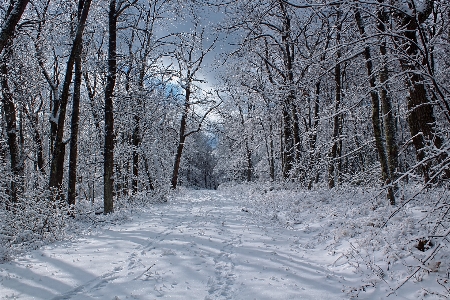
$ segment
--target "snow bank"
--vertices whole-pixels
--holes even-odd
[[[238,198],[246,199],[243,209],[269,226],[279,226],[292,229],[300,236],[309,238],[300,240],[304,243],[300,247],[312,249],[326,249],[335,259],[333,266],[337,271],[350,267],[360,276],[361,281],[348,285],[344,292],[350,297],[367,297],[372,294],[377,300],[376,295],[382,299],[390,294],[409,299],[419,298],[438,299],[450,297],[450,277],[449,256],[450,194],[444,187],[430,191],[424,191],[420,186],[403,188],[396,207],[389,206],[383,191],[352,186],[347,186],[332,190],[285,190],[282,185],[270,184],[253,184],[220,188]]]

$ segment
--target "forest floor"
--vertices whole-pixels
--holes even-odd
[[[103,218],[100,226],[79,221],[77,232],[70,240],[54,243],[18,256],[11,261],[0,264],[0,299],[273,299],[385,299],[398,286],[404,282],[403,286],[390,295],[388,299],[440,299],[449,296],[445,279],[448,275],[448,247],[444,246],[432,259],[440,261],[435,269],[425,267],[408,279],[418,264],[410,261],[421,258],[422,253],[413,247],[414,238],[419,232],[411,229],[422,212],[415,206],[408,209],[411,214],[401,213],[397,221],[403,224],[374,237],[374,224],[380,221],[374,212],[376,203],[371,193],[356,192],[334,197],[328,192],[293,192],[241,186],[214,191],[183,190],[165,203],[148,206],[144,209],[132,211],[125,219]],[[391,241],[411,240],[410,245],[399,246]],[[385,207],[384,215],[390,211]]]

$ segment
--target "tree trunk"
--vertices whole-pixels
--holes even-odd
[[[424,3],[424,12],[416,12],[417,16],[412,16],[404,14],[400,15],[401,21],[401,25],[406,28],[403,32],[404,40],[402,47],[404,51],[408,54],[408,58],[401,58],[400,62],[403,70],[407,75],[406,83],[408,87],[409,95],[407,98],[407,105],[409,113],[407,120],[409,125],[413,143],[416,150],[417,161],[422,163],[421,167],[425,183],[430,180],[430,162],[424,162],[426,155],[426,148],[432,141],[438,150],[442,145],[442,140],[436,133],[434,128],[436,121],[433,110],[433,107],[427,95],[426,87],[424,83],[426,79],[419,73],[422,66],[418,66],[415,59],[419,54],[417,34],[420,25],[425,22],[432,10],[434,1],[429,0]]]
[[[244,134],[245,144],[245,156],[247,165],[245,175],[246,173],[246,180],[247,182],[251,182],[253,177],[253,169],[252,156],[252,152],[250,148],[248,136],[246,132],[245,131],[245,122],[244,115],[242,109],[240,105],[238,105],[239,112],[240,116],[242,129]]]
[[[101,118],[99,115],[96,110],[95,104],[96,88],[96,79],[94,79],[94,86],[91,86],[89,76],[87,72],[83,72],[83,76],[85,84],[87,89],[87,93],[90,101],[89,102],[91,109],[93,119],[95,127],[96,127],[98,135],[99,140],[101,138],[102,132],[100,124],[100,120]]]
[[[43,142],[42,139],[41,135],[39,131],[39,121],[38,112],[32,112],[30,113],[27,109],[25,105],[23,108],[29,120],[32,130],[33,140],[36,146],[36,159],[35,168],[43,175],[45,175],[44,162]]]
[[[386,41],[383,39],[380,44],[381,61],[382,65],[380,69],[379,79],[381,87],[380,90],[379,95],[381,102],[383,114],[385,140],[386,140],[386,150],[391,183],[394,183],[398,177],[397,173],[398,163],[398,148],[396,134],[395,117],[391,99],[388,94],[387,85],[389,74],[388,76],[387,57],[387,50]],[[385,9],[381,8],[378,12],[378,21],[377,28],[382,32],[386,32],[385,24],[389,22],[389,17]],[[394,184],[393,189],[393,193],[395,193],[398,185]],[[396,204],[392,201],[391,199],[391,204]]]
[[[16,0],[14,5],[12,9],[8,9],[8,13],[4,22],[0,30],[0,54],[13,36],[15,31],[15,28],[19,21],[29,1],[30,0]]]
[[[308,189],[312,188],[314,182],[318,184],[319,178],[319,169],[316,165],[318,164],[320,157],[320,152],[317,151],[317,142],[319,123],[320,100],[321,88],[321,80],[319,79],[316,83],[315,88],[315,92],[314,115],[313,114],[314,121],[312,127],[312,133],[309,137],[310,151],[310,164],[314,166],[315,170],[315,174],[313,178],[312,176],[308,185]],[[331,38],[330,30],[328,27],[327,32],[327,37],[325,41],[324,52],[321,56],[320,60],[321,62],[325,61],[326,57],[326,51],[329,46]]]
[[[252,153],[249,146],[248,140],[246,140],[246,159],[247,163],[246,178],[247,182],[251,182],[253,177],[253,168],[252,157]]]
[[[91,0],[85,0],[81,16],[77,26],[75,39],[74,39],[71,51],[67,64],[66,73],[61,94],[58,101],[59,103],[59,110],[56,115],[54,113],[53,117],[57,123],[57,129],[51,164],[49,186],[50,189],[60,191],[62,186],[64,163],[65,144],[63,141],[64,129],[67,105],[68,101],[73,73],[73,68],[75,63],[75,59],[79,54],[80,48],[79,46],[82,42],[82,37],[89,10],[91,2]]]
[[[188,82],[186,90],[184,109],[180,124],[179,142],[177,148],[173,170],[172,178],[171,183],[172,189],[175,189],[177,186],[179,174],[179,170],[181,163],[182,154],[186,138],[186,134],[185,134],[187,122],[187,118],[190,106],[190,96],[191,92],[190,87]],[[190,72],[188,72],[187,78],[190,78]]]
[[[78,140],[80,104],[80,93],[82,76],[81,63],[82,42],[80,42],[78,51],[76,52],[75,63],[74,89],[72,109],[71,126],[70,152],[69,157],[69,164],[68,187],[68,205],[75,205],[76,192],[77,172],[78,146]],[[79,14],[80,16],[83,3],[80,0],[79,7]]]
[[[8,83],[8,70],[5,62],[1,62],[0,68],[1,72],[1,81],[2,101],[6,126],[7,140],[10,156],[10,161],[13,178],[11,182],[10,193],[11,202],[17,202],[19,196],[23,190],[23,176],[24,171],[23,160],[22,162],[20,151],[17,134],[17,126],[16,109],[11,92],[10,91]]]
[[[291,40],[291,18],[286,9],[285,4],[282,0],[278,1],[283,17],[283,24],[282,39],[284,66],[285,69],[284,82],[288,90],[287,91],[286,99],[284,100],[283,111],[283,133],[284,137],[283,158],[284,163],[283,168],[283,177],[286,179],[292,176],[292,172],[294,168],[296,160],[298,160],[300,156],[300,146],[299,126],[295,104],[296,96],[294,78],[294,57],[293,44]]]
[[[130,161],[131,160],[127,159],[125,161],[125,171],[123,174],[123,184],[124,182],[123,191],[123,196],[128,196],[130,191],[129,186],[131,172],[130,171]]]
[[[180,124],[179,139],[173,167],[173,171],[171,181],[172,190],[176,188],[178,183],[179,171],[181,163],[182,154],[186,138],[192,134],[200,131],[203,122],[207,116],[216,106],[211,108],[205,113],[200,121],[199,121],[197,130],[193,130],[187,133],[186,134],[188,114],[190,110],[191,102],[192,85],[195,80],[196,73],[202,66],[203,60],[213,47],[214,43],[210,45],[208,49],[203,50],[203,30],[198,37],[198,33],[196,30],[192,35],[191,41],[186,45],[183,37],[181,40],[181,44],[179,46],[179,55],[175,55],[179,65],[179,71],[178,76],[184,78],[182,86],[185,92],[184,110],[183,110]],[[198,52],[198,56],[195,60],[194,58]],[[187,71],[184,77],[183,71]]]
[[[114,162],[114,125],[113,102],[113,97],[116,78],[117,60],[116,54],[117,34],[117,23],[116,0],[110,0],[109,15],[109,33],[108,56],[108,67],[107,80],[105,92],[105,132],[104,155],[104,215],[113,212]]]
[[[269,125],[268,132],[267,131],[262,119],[261,119],[260,123],[264,133],[264,137],[266,149],[267,160],[269,168],[269,173],[271,181],[275,181],[275,169],[274,152],[273,131],[273,127],[271,118],[270,115],[268,121]]]
[[[147,175],[148,181],[148,188],[153,191],[155,189],[153,181],[151,177],[150,169],[149,166],[147,158],[144,156],[143,155],[144,167]]]
[[[293,121],[293,131],[295,147],[295,155],[296,169],[299,169],[298,168],[300,164],[301,152],[302,148],[301,141],[300,124],[297,109],[294,104],[292,109]],[[295,174],[298,176],[300,174]]]
[[[290,111],[290,104],[286,102],[283,106],[283,120],[282,124],[283,128],[282,150],[283,172],[283,178],[287,180],[290,176],[293,168],[294,162],[294,155],[293,155],[295,144],[294,146],[294,141],[292,133],[292,123]]]
[[[179,170],[181,163],[181,159],[184,146],[185,138],[185,136],[181,137],[180,135],[180,137],[175,158],[174,166],[173,171],[171,183],[172,187],[172,189],[175,189],[177,187],[179,174]]]
[[[336,65],[334,69],[335,89],[335,102],[333,124],[333,144],[329,154],[328,179],[328,187],[332,188],[336,186],[335,179],[336,173],[335,169],[338,152],[340,133],[340,112],[339,114],[342,93],[341,80],[341,65],[340,61],[341,57],[341,51],[339,48],[337,51],[337,61]],[[340,19],[341,13],[338,7],[337,17],[336,34],[336,43],[337,47],[340,47],[341,29],[342,25]]]
[[[320,94],[320,88],[321,84],[319,79],[315,86],[315,96],[314,105],[313,120],[314,120],[310,126],[310,130],[313,131],[309,134],[309,138],[310,158],[309,156],[310,165],[313,166],[312,170],[316,169],[316,164],[318,160],[317,153],[317,132],[319,124]],[[316,174],[313,172],[310,175],[311,177],[308,184],[308,189],[312,189],[314,182],[318,175],[318,171],[316,170]]]
[[[133,151],[132,156],[132,171],[133,175],[132,182],[132,193],[135,194],[138,192],[138,186],[139,164],[139,149],[141,141],[140,140],[140,127],[139,129],[140,118],[136,113],[134,116],[134,128],[132,138]]]
[[[273,133],[273,129],[272,120],[269,120],[270,123],[269,124],[270,140],[269,145],[270,150],[269,153],[269,158],[270,176],[271,180],[274,181],[275,179],[275,167],[274,148]]]
[[[366,45],[364,49],[364,54],[366,67],[369,79],[369,82],[371,89],[370,93],[372,102],[372,123],[376,146],[381,166],[381,172],[383,183],[389,185],[392,181],[391,176],[386,149],[383,139],[383,128],[380,116],[380,103],[379,96],[376,89],[376,80],[375,75],[373,72],[373,65],[369,46]],[[361,35],[364,39],[366,35],[365,29],[359,8],[355,8],[355,17],[358,28]],[[392,206],[395,205],[395,195],[392,187],[388,186],[388,198]]]

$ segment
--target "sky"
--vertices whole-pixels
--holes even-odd
[[[204,59],[202,68],[198,71],[198,78],[207,82],[197,83],[204,90],[210,90],[216,88],[220,85],[219,74],[225,71],[225,59],[236,49],[235,45],[239,37],[234,34],[230,34],[219,28],[221,24],[226,18],[225,12],[222,8],[205,5],[198,3],[199,8],[194,12],[199,16],[195,19],[190,15],[186,13],[176,18],[158,34],[162,36],[172,33],[182,33],[193,32],[195,25],[196,19],[199,24],[198,29],[204,28],[205,32],[204,50],[206,49],[217,39],[211,52]],[[170,60],[166,58],[163,63],[169,66]]]

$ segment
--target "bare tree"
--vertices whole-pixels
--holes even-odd
[[[56,114],[54,110],[53,121],[57,124],[57,128],[50,170],[49,188],[58,192],[59,194],[62,184],[64,167],[65,147],[66,143],[63,139],[67,106],[69,98],[70,86],[72,81],[74,64],[77,56],[79,56],[80,46],[82,42],[82,38],[91,2],[91,0],[85,0],[79,21],[77,25],[70,55],[67,63],[65,76],[61,93],[58,100],[59,108]]]
[[[11,182],[10,190],[11,192],[11,201],[16,202],[23,189],[23,178],[24,166],[17,135],[18,131],[17,123],[16,106],[13,99],[13,96],[8,83],[8,67],[6,61],[5,61],[11,53],[12,49],[10,47],[8,53],[4,53],[3,59],[0,63],[0,83],[1,81],[2,102],[6,127],[8,148],[9,148],[11,170],[14,176]]]
[[[193,106],[202,104],[202,102],[208,103],[210,100],[196,102],[193,100],[196,89],[195,83],[201,81],[196,77],[198,72],[201,68],[206,55],[211,52],[215,45],[216,39],[204,50],[203,44],[205,40],[204,35],[204,29],[199,32],[195,31],[191,34],[179,34],[175,36],[178,40],[174,54],[178,67],[176,74],[180,81],[179,83],[184,92],[183,110],[181,116],[178,143],[173,168],[171,186],[174,190],[177,187],[182,155],[185,144],[186,138],[194,133],[199,132],[203,123],[208,115],[217,105],[209,108],[197,122],[197,127],[189,131],[188,122],[189,115],[192,111]]]
[[[105,94],[105,104],[104,115],[105,124],[104,130],[105,134],[104,149],[104,215],[113,212],[114,176],[114,112],[113,107],[114,89],[116,81],[117,71],[117,25],[119,16],[128,8],[136,3],[137,0],[129,2],[128,1],[110,0],[108,16],[108,29],[109,33],[108,44],[108,67]]]
[[[11,1],[7,9],[5,18],[0,26],[0,55],[4,52],[1,58],[0,65],[0,77],[3,109],[6,125],[7,138],[10,156],[11,169],[14,177],[11,183],[11,201],[16,203],[18,195],[19,195],[23,189],[23,176],[24,166],[23,159],[21,156],[20,149],[17,137],[17,129],[16,107],[13,100],[13,96],[8,83],[8,65],[7,60],[11,57],[13,49],[12,46],[12,42],[17,24],[18,24],[29,1],[27,0],[20,0],[15,2]],[[6,51],[2,51],[6,48]]]
[[[379,157],[381,166],[381,171],[383,182],[388,185],[392,182],[392,177],[391,168],[389,168],[388,156],[385,143],[383,139],[383,129],[380,111],[380,99],[376,89],[377,87],[375,73],[373,69],[373,64],[371,50],[369,45],[364,45],[364,54],[366,67],[369,79],[369,84],[371,89],[370,94],[372,101],[372,122],[375,139],[375,142]],[[359,7],[356,7],[354,13],[357,25],[362,38],[367,38],[365,27]],[[393,188],[389,186],[388,189],[388,197],[391,205],[395,205],[395,197]]]
[[[332,138],[332,146],[329,153],[328,178],[328,187],[332,189],[336,185],[335,181],[336,177],[341,177],[339,167],[336,172],[336,166],[340,158],[338,157],[342,126],[342,117],[340,112],[341,108],[342,92],[342,73],[341,62],[342,54],[341,35],[343,20],[342,21],[343,15],[339,5],[336,9],[336,22],[335,26],[336,30],[335,35],[336,49],[336,63],[334,69],[335,96],[334,103],[333,131]]]
[[[74,205],[76,196],[77,169],[78,151],[78,133],[79,127],[80,105],[81,92],[82,70],[82,62],[81,57],[83,42],[81,41],[78,46],[76,53],[75,61],[74,82],[74,91],[72,99],[71,133],[70,142],[69,167],[68,186],[68,196],[67,200],[69,205]],[[81,0],[78,5],[78,22],[81,16],[84,4],[84,0]]]
[[[440,136],[435,133],[436,120],[433,109],[433,106],[428,96],[427,88],[425,82],[425,78],[421,75],[420,70],[423,66],[423,62],[416,60],[420,55],[419,43],[418,38],[420,27],[425,22],[432,12],[434,4],[433,0],[424,1],[422,10],[417,9],[414,1],[407,1],[408,8],[412,11],[412,14],[401,10],[400,3],[396,3],[399,7],[395,12],[401,28],[402,38],[399,42],[399,47],[402,51],[400,61],[403,71],[407,74],[406,83],[408,87],[409,96],[407,98],[407,106],[409,111],[408,122],[413,143],[415,147],[417,159],[421,163],[421,167],[425,182],[429,182],[430,178],[430,162],[426,162],[426,144],[432,141],[437,148],[442,147],[442,141]]]
[[[104,118],[105,122],[104,129],[105,136],[104,145],[104,214],[107,214],[113,212],[113,205],[114,163],[114,125],[113,102],[113,96],[117,70],[117,59],[116,55],[117,41],[117,27],[118,11],[116,7],[116,0],[110,0],[108,18],[108,28],[109,32],[108,45],[108,66],[107,79],[105,91],[105,103]]]

